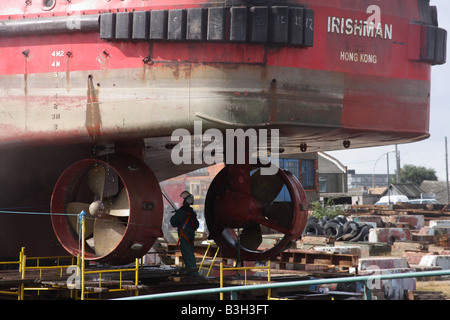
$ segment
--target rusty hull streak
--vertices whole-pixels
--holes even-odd
[[[28,55],[25,55],[25,50],[24,53],[24,87],[24,95],[27,96],[28,94],[28,58],[29,60]]]
[[[95,143],[100,139],[101,132],[100,131],[102,122],[101,117],[98,98],[99,90],[95,88],[93,81],[93,76],[89,74],[87,85],[88,85],[87,92],[86,118],[86,128],[90,136]]]
[[[28,60],[30,59],[29,55],[30,51],[27,49],[22,52],[24,56],[24,87],[25,107],[25,118],[24,129],[25,133],[27,131],[28,123],[28,112],[29,108],[28,93]]]
[[[70,87],[70,59],[72,56],[72,55],[69,51],[66,56],[66,88],[67,92],[70,92],[71,88]]]
[[[270,84],[269,95],[270,95],[269,104],[270,113],[269,120],[271,122],[276,122],[277,116],[277,109],[278,111],[277,104],[277,80],[273,79]]]

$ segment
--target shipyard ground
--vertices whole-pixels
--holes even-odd
[[[377,241],[344,242],[335,240],[333,236],[304,236],[292,247],[270,260],[270,282],[280,282],[334,278],[347,278],[367,274],[367,266],[373,266],[388,273],[396,273],[447,269],[450,255],[450,228],[445,224],[450,222],[450,212],[445,208],[408,207],[352,206],[346,214],[356,221],[377,221]],[[91,263],[86,263],[86,272],[98,271],[98,274],[85,274],[85,299],[96,299],[105,300],[123,297],[131,297],[192,290],[220,288],[221,282],[219,267],[220,261],[225,269],[223,273],[223,287],[268,283],[268,261],[239,263],[238,267],[248,268],[236,271],[226,269],[236,267],[236,261],[223,255],[217,248],[200,241],[196,243],[196,255],[201,266],[200,276],[190,276],[182,266],[181,255],[176,245],[167,245],[161,240],[137,267],[138,273],[133,269],[135,265],[112,268]],[[0,271],[0,300],[74,300],[81,299],[80,290],[70,288],[72,272],[67,273],[67,266],[72,265],[73,261],[57,261],[63,267],[44,268],[55,264],[55,258],[34,262],[29,259],[24,273],[19,272],[19,264],[3,265]],[[311,286],[297,286],[273,289],[268,294],[268,290],[256,290],[225,293],[222,299],[253,300],[283,299],[294,300],[363,300],[367,298],[360,283],[351,282]],[[383,281],[378,291],[374,289],[371,298],[378,300],[450,300],[450,278],[446,276],[434,276],[394,282]],[[166,300],[217,301],[221,297],[216,292],[208,294],[171,297]],[[424,256],[435,258],[442,257],[444,262],[442,266],[422,263]],[[430,226],[430,221],[439,221],[440,229],[432,234],[425,232]],[[265,235],[264,242],[269,244],[277,239],[277,235]],[[39,264],[43,269],[29,267]],[[382,240],[385,232],[388,240]],[[24,289],[20,297],[20,288]]]

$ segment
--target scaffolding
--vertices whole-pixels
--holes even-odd
[[[247,286],[247,271],[249,270],[262,269],[267,269],[267,283],[270,283],[270,261],[268,261],[266,266],[261,266],[239,267],[225,267],[223,266],[223,262],[220,263],[220,288],[223,288],[224,284],[224,274],[223,276],[224,271],[244,271],[244,286]],[[267,299],[270,300],[271,298],[271,288],[269,288],[268,291],[267,295]],[[231,295],[233,301],[236,297],[236,292],[232,290]],[[220,300],[224,300],[224,293],[220,291]]]
[[[139,259],[135,259],[134,267],[115,269],[108,269],[86,270],[85,259],[84,260],[85,253],[84,240],[85,235],[84,212],[80,213],[80,220],[82,228],[82,247],[81,254],[77,256],[56,256],[34,257],[27,257],[25,251],[25,247],[22,247],[19,254],[19,259],[15,261],[0,262],[0,265],[16,265],[20,275],[18,281],[18,288],[13,288],[9,290],[0,290],[0,294],[16,296],[18,300],[24,300],[25,296],[25,291],[37,291],[38,296],[41,291],[65,290],[69,290],[71,298],[84,300],[87,299],[87,295],[96,294],[117,292],[134,291],[135,295],[139,295],[139,289],[143,289],[147,286],[139,285]],[[30,272],[39,272],[39,279],[43,278],[43,272],[51,270],[57,270],[59,275],[60,280],[44,281],[39,281],[39,286],[34,283],[32,287],[28,285],[27,276]],[[119,280],[114,282],[109,281],[109,286],[117,287],[112,289],[104,285],[105,280],[101,275],[114,273],[118,274]],[[125,281],[123,276],[125,272],[134,272],[134,281]],[[86,275],[93,275],[98,274],[97,280],[90,280],[88,285],[86,285]],[[62,261],[71,261],[67,264],[62,264]],[[63,276],[69,274],[68,278]]]

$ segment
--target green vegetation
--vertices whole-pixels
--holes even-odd
[[[400,169],[400,183],[413,183],[420,186],[424,180],[428,180],[437,181],[438,179],[437,175],[435,170],[430,168],[426,168],[422,166],[417,166],[406,164]]]
[[[329,199],[326,204],[323,205],[319,202],[315,202],[311,203],[311,207],[312,215],[313,216],[320,220],[322,217],[326,216],[330,218],[331,219],[343,214],[344,210],[340,207],[334,205],[333,199]]]

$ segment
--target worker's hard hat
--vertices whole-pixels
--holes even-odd
[[[192,195],[191,193],[187,191],[183,191],[182,193],[181,191],[180,198],[181,196],[184,200],[185,199],[190,196],[192,196]]]
[[[194,196],[189,192],[188,191],[184,191],[180,194],[180,198],[181,197],[189,204],[193,204],[194,200]]]

